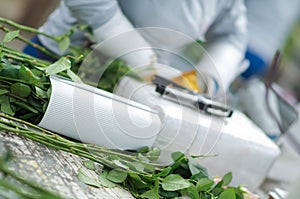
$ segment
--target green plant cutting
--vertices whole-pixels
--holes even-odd
[[[6,33],[3,39],[0,49],[0,102],[1,106],[0,121],[0,130],[22,136],[54,149],[61,150],[75,154],[85,159],[83,166],[95,171],[95,163],[99,163],[104,166],[103,170],[96,179],[91,178],[82,170],[78,170],[78,178],[86,184],[96,187],[102,186],[111,188],[115,186],[121,186],[127,189],[137,198],[147,198],[151,199],[166,198],[218,199],[242,199],[244,192],[242,187],[231,187],[232,174],[229,172],[218,181],[208,175],[206,169],[195,163],[192,159],[204,156],[187,157],[179,152],[174,152],[172,156],[174,163],[165,167],[154,162],[159,156],[159,150],[144,148],[134,152],[114,150],[99,146],[72,141],[57,134],[41,128],[35,125],[40,121],[46,110],[51,94],[51,85],[49,76],[56,74],[66,77],[73,81],[81,81],[76,73],[81,62],[90,50],[71,46],[69,38],[74,29],[61,36],[51,36],[32,28],[21,25],[0,17],[0,29]],[[129,71],[129,67],[124,62],[115,61],[108,68],[97,86],[102,89],[112,91],[119,78]],[[20,35],[21,30],[45,36],[58,42],[61,50],[71,49],[68,54],[59,57],[41,46],[35,44]],[[35,58],[8,47],[6,44],[17,39],[35,47],[57,60],[53,63]],[[0,187],[10,190],[26,198],[38,198],[35,196],[27,195],[12,185],[7,183],[5,179],[12,174],[4,162],[4,158],[0,158],[1,163],[0,172],[4,174],[0,179]],[[12,177],[33,189],[35,194],[48,194],[50,198],[61,198],[17,176]],[[78,25],[73,27],[90,31],[88,27]]]
[[[214,198],[223,199],[242,199],[244,191],[241,187],[230,187],[229,185],[232,179],[232,175],[230,172],[226,174],[218,182],[213,178],[208,175],[206,169],[194,163],[193,159],[202,157],[204,156],[197,156],[187,157],[183,154],[179,152],[175,152],[171,155],[174,161],[171,165],[165,166],[159,165],[154,162],[159,156],[159,150],[144,148],[134,152],[114,150],[99,146],[72,141],[23,120],[0,113],[0,130],[20,135],[54,149],[61,150],[75,154],[86,159],[84,166],[89,169],[95,170],[95,163],[99,163],[104,166],[103,170],[97,179],[90,178],[82,169],[78,171],[78,178],[83,182],[94,187],[98,187],[102,186],[112,188],[118,185],[127,189],[137,198],[147,198],[151,199],[166,198],[175,198],[184,196],[195,199],[210,199]],[[4,167],[0,167],[1,172],[10,174],[8,168]],[[0,186],[8,189],[14,192],[14,189],[0,184]]]

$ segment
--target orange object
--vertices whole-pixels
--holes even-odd
[[[196,92],[201,92],[201,90],[198,86],[197,81],[197,71],[195,70],[190,70],[192,71],[184,72],[179,76],[176,77],[172,79],[172,81],[178,84],[191,90],[198,91]]]

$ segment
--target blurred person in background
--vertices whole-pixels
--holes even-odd
[[[206,1],[172,0],[159,1],[159,0],[150,1],[128,0],[88,0],[84,1],[78,0],[62,0],[57,9],[51,14],[46,22],[40,27],[40,31],[45,32],[51,35],[62,35],[72,27],[75,23],[87,24],[93,29],[94,37],[98,44],[113,36],[129,31],[134,31],[135,28],[152,27],[165,28],[180,32],[195,40],[199,40],[204,42],[209,55],[212,59],[215,67],[208,61],[209,57],[205,55],[196,66],[197,71],[202,74],[197,76],[197,81],[198,85],[202,90],[213,95],[225,92],[232,81],[242,70],[240,66],[243,59],[246,46],[246,13],[243,0]],[[158,58],[158,62],[168,63],[163,56],[159,56],[159,52],[150,50],[137,52],[132,56],[125,56],[124,59],[129,65],[133,66],[149,64]],[[33,38],[34,42],[40,44],[58,55],[62,55],[65,52],[60,52],[57,43],[43,36],[37,36]],[[82,31],[77,30],[71,37],[71,43],[74,45],[81,45],[86,39]],[[23,52],[42,58],[47,59],[42,53],[28,46]],[[115,43],[112,47],[105,50],[105,53],[114,58],[115,54],[114,49],[120,48],[123,44]],[[136,40],[142,43],[149,43],[153,42],[136,32]],[[187,68],[178,68],[184,72]],[[163,40],[155,42],[165,42]]]

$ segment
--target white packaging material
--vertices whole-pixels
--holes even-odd
[[[241,112],[235,111],[231,118],[221,118],[211,116],[200,112],[199,110],[186,107],[166,99],[155,92],[155,85],[144,83],[125,77],[119,86],[116,91],[117,94],[127,98],[157,109],[162,122],[163,127],[158,135],[154,145],[160,147],[162,151],[159,161],[166,164],[171,162],[170,156],[173,151],[181,151],[188,155],[213,154],[219,154],[215,157],[209,157],[202,159],[195,159],[202,165],[208,168],[209,174],[217,176],[221,176],[230,171],[233,171],[233,185],[245,185],[249,188],[254,189],[258,187],[263,181],[273,163],[280,153],[279,148],[256,126]]]
[[[240,107],[255,123],[258,126],[271,138],[276,139],[280,136],[281,133],[275,120],[271,117],[269,112],[267,106],[265,98],[266,89],[264,83],[256,78],[252,78],[254,79],[248,80],[248,85],[244,88],[239,90],[238,95],[240,99]],[[274,115],[278,118],[281,124],[281,118],[279,110],[278,99],[272,91],[269,91],[269,95],[268,102],[271,109]]]
[[[56,76],[51,77],[52,92],[49,104],[46,112],[39,126],[64,135],[81,141],[86,143],[90,143],[117,149],[135,149],[146,146],[152,146],[161,127],[161,122],[156,112],[145,106],[114,95],[110,93],[82,84],[76,84]]]

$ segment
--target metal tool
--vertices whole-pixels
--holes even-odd
[[[192,108],[196,108],[208,114],[217,116],[222,117],[231,117],[233,113],[233,110],[225,105],[221,103],[212,100],[196,92],[190,90],[169,80],[157,75],[155,75],[152,80],[153,83],[156,84],[156,92],[160,93],[163,96],[167,97],[167,99],[174,101],[181,104]]]

